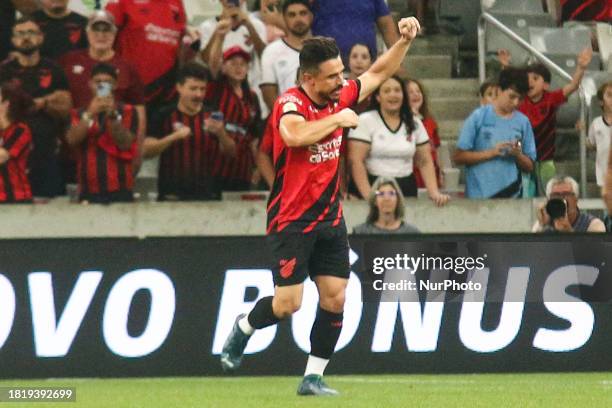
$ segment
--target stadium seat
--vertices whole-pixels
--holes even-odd
[[[584,27],[564,28],[556,28],[533,26],[529,26],[529,41],[539,52],[550,54],[571,54],[576,55],[586,47],[591,46],[590,30]]]
[[[563,53],[559,54],[545,53],[546,56],[570,75],[572,75],[576,68],[576,59],[577,53]],[[601,60],[599,54],[594,53],[592,60],[587,69],[591,71],[599,71],[601,68]],[[553,77],[553,83],[556,83],[556,81]],[[563,80],[563,84],[567,81]]]
[[[521,14],[544,13],[544,11],[541,2],[532,0],[482,0],[481,2],[482,10],[490,12],[499,12],[515,14]]]
[[[503,24],[512,30],[525,41],[529,41],[529,27],[553,27],[554,22],[551,16],[544,13],[531,15],[523,14],[495,13],[491,13]],[[513,64],[518,65],[523,64],[530,55],[529,52],[509,38],[504,33],[487,24],[486,33],[487,53],[496,53],[498,49],[508,49],[511,53],[513,57]]]
[[[602,61],[606,70],[612,71],[612,27],[610,24],[602,23],[597,23],[596,26],[597,40]]]

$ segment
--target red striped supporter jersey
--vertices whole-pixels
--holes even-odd
[[[9,158],[6,162],[0,165],[0,202],[13,202],[28,201],[32,199],[32,195],[27,173],[27,164],[29,155],[32,148],[32,137],[29,127],[23,123],[14,123],[4,130],[0,130],[0,147],[7,151]]]
[[[275,179],[268,204],[268,234],[280,232],[306,232],[339,225],[342,219],[342,209],[339,190],[340,184],[339,159],[346,149],[346,140],[343,140],[343,129],[339,128],[315,144],[304,147],[288,147],[282,139],[279,128],[281,119],[284,115],[291,114],[303,116],[308,121],[317,121],[358,103],[361,82],[350,80],[344,83],[338,102],[330,102],[321,106],[312,101],[302,88],[291,88],[276,100],[272,113],[273,133],[273,154],[275,169]]]

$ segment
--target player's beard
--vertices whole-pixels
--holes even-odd
[[[332,96],[336,91],[340,91],[342,88],[341,84],[340,86],[330,92],[326,93],[324,93],[320,92],[319,95],[321,98],[327,101],[332,102],[338,102],[339,98],[339,95],[338,97],[334,97]]]

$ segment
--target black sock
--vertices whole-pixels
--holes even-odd
[[[252,310],[248,315],[248,321],[251,326],[256,329],[261,329],[278,323],[281,320],[275,316],[273,312],[272,303],[273,296],[269,296],[260,299],[256,304]]]
[[[319,358],[330,359],[333,353],[342,329],[343,313],[335,313],[324,310],[319,305],[317,312],[316,318],[312,328],[310,336],[311,346],[311,350],[310,354]]]

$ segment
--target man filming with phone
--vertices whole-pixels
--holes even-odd
[[[134,106],[116,102],[114,94],[118,76],[117,70],[112,64],[100,63],[93,67],[89,85],[94,96],[86,109],[74,110],[72,114],[71,126],[66,137],[68,144],[77,149],[77,177],[79,201],[95,203],[132,202],[134,181],[132,167],[138,153],[136,136],[139,125],[139,116]]]
[[[579,190],[578,183],[571,177],[557,177],[551,179],[546,186],[546,196],[548,200],[538,208],[537,214],[538,220],[531,231],[536,232],[584,232],[605,233],[606,229],[602,220],[590,214],[580,211],[578,206]]]

